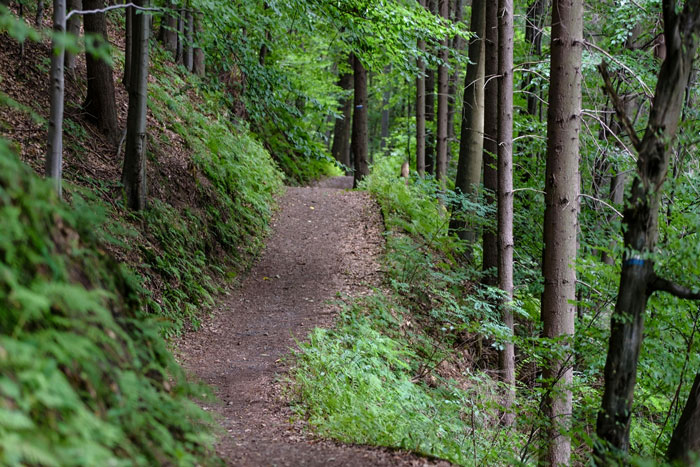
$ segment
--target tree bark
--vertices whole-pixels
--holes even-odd
[[[596,445],[596,461],[603,465],[606,461],[609,446],[617,453],[625,453],[629,447],[629,430],[638,359],[643,336],[643,322],[648,297],[656,290],[664,291],[686,298],[696,298],[700,296],[656,276],[653,261],[650,257],[655,251],[658,235],[658,216],[663,184],[667,172],[670,154],[680,118],[686,84],[690,75],[692,62],[698,45],[697,35],[700,31],[700,0],[686,1],[681,12],[676,12],[677,2],[673,0],[663,0],[664,32],[668,52],[659,72],[655,95],[644,136],[640,141],[633,129],[611,84],[605,66],[601,66],[606,85],[621,121],[638,153],[637,168],[624,210],[624,254],[618,295],[611,321],[611,332],[604,374],[605,384],[601,410],[597,420],[597,435],[603,442]]]
[[[353,61],[354,79],[354,104],[351,147],[354,159],[354,174],[353,187],[357,187],[359,182],[369,173],[368,162],[368,112],[367,105],[368,97],[367,92],[367,72],[360,59],[355,57]]]
[[[149,68],[149,14],[139,14],[134,17],[133,44],[133,63],[131,81],[132,85],[129,90],[129,104],[127,122],[126,149],[122,177],[126,196],[127,206],[131,209],[139,211],[146,207],[147,188],[146,171],[147,131],[147,87]],[[150,0],[137,0],[133,2],[138,6],[147,8]]]
[[[56,39],[56,34],[51,44],[53,52],[51,62],[50,116],[49,121],[47,153],[45,164],[45,176],[50,180],[59,199],[62,195],[62,128],[64,105],[64,48]],[[54,0],[53,11],[54,33],[59,34],[65,30],[66,0]]]
[[[67,32],[77,38],[80,36],[81,16],[79,15],[74,15],[67,21],[66,28]],[[71,74],[72,78],[75,78],[75,70],[76,66],[75,59],[75,55],[67,50],[65,53],[65,69]],[[68,0],[67,5],[67,11],[78,10],[82,10],[82,0]],[[36,24],[40,24],[39,19]],[[38,17],[39,12],[37,12]]]
[[[384,150],[386,146],[387,140],[389,136],[390,124],[390,107],[389,109],[390,102],[391,92],[388,86],[383,93],[382,98],[381,123],[380,134],[380,150]],[[390,74],[391,69],[388,65],[383,72],[386,74]]]
[[[426,71],[425,63],[422,58],[418,58],[417,64],[419,73],[416,79],[416,170],[421,177],[425,174],[426,164],[426,85],[425,71]],[[417,46],[419,53],[424,52],[426,47],[425,40],[418,39]],[[419,0],[420,6],[425,6],[425,0]]]
[[[555,0],[553,4],[552,25],[552,45],[547,129],[548,127],[545,190],[544,239],[543,269],[544,285],[541,307],[544,337],[554,340],[565,350],[546,362],[543,373],[548,389],[545,400],[545,412],[550,420],[546,443],[548,447],[547,460],[548,465],[569,465],[571,453],[570,434],[572,409],[573,357],[572,353],[575,318],[576,274],[574,267],[577,251],[578,212],[580,183],[579,164],[579,135],[581,123],[581,63],[583,39],[583,0]]]
[[[193,48],[194,38],[194,19],[193,14],[190,8],[188,8],[185,14],[185,41],[184,64],[185,68],[189,71],[193,71],[194,47]]]
[[[87,78],[87,94],[83,106],[83,111],[90,120],[96,123],[100,129],[113,143],[117,143],[119,131],[117,116],[113,74],[111,66],[104,60],[97,58],[86,52]],[[84,20],[85,33],[101,35],[108,42],[105,13],[96,13],[85,15]],[[83,0],[85,9],[90,10],[104,8],[105,0]]]
[[[495,207],[496,203],[495,195],[498,189],[498,179],[496,166],[498,123],[498,78],[498,15],[497,2],[486,0],[485,39],[485,75],[484,98],[484,131],[483,154],[483,181],[485,192],[485,202],[487,206]],[[482,268],[485,272],[484,281],[487,285],[495,286],[497,282],[498,252],[496,234],[491,228],[485,228],[482,233],[483,251]]]
[[[448,133],[447,129],[448,111],[448,87],[449,83],[448,68],[446,64],[449,60],[448,43],[447,36],[440,41],[440,49],[438,53],[438,57],[441,63],[438,67],[438,102],[436,156],[436,178],[441,181],[441,184],[444,188],[447,169],[447,139]],[[439,0],[439,13],[442,18],[449,19],[449,0]]]
[[[202,13],[197,10],[194,14],[194,39],[196,43],[193,54],[193,72],[199,76],[204,76],[206,71],[205,58],[204,50],[201,46],[200,41],[202,37]]]
[[[486,9],[485,0],[473,0],[470,29],[474,34],[469,44],[469,60],[465,80],[463,100],[459,155],[457,172],[455,182],[455,190],[460,193],[468,195],[472,202],[476,202],[481,174],[484,143],[484,113],[485,33]],[[476,238],[476,229],[472,226],[468,226],[466,220],[457,213],[450,219],[450,230],[454,232],[462,239],[468,241],[465,252],[467,259],[471,261],[473,244]]]
[[[512,300],[514,288],[513,277],[513,177],[512,148],[513,116],[513,43],[514,39],[513,20],[513,0],[499,0],[498,7],[499,39],[498,64],[499,76],[498,117],[498,264],[499,287],[505,294],[501,307],[504,325],[513,331],[513,314],[509,304]],[[510,426],[514,421],[514,414],[511,409],[515,399],[515,371],[514,346],[512,341],[504,343],[504,347],[499,356],[499,368],[502,379],[508,388],[504,400],[503,425]]]
[[[342,71],[339,78],[338,85],[347,94],[340,100],[338,112],[342,116],[335,119],[333,141],[331,153],[335,159],[346,167],[349,172],[351,166],[350,155],[350,140],[352,124],[353,104],[353,99],[350,95],[350,92],[353,88],[353,72],[352,74],[353,61],[352,54],[348,59],[349,67],[348,71]]]
[[[177,10],[177,40],[175,56],[175,62],[180,64],[184,62],[184,44],[183,44],[185,24],[185,12],[182,8]]]
[[[166,5],[166,10],[161,19],[161,22],[158,39],[163,45],[165,49],[175,56],[177,49],[178,36],[177,35],[177,18],[174,12],[175,5],[172,0],[169,0]]]
[[[448,116],[447,123],[448,135],[447,156],[448,164],[452,157],[451,148],[451,143],[456,140],[454,120],[456,109],[457,83],[459,76],[459,68],[457,66],[449,77],[448,94]],[[453,23],[458,24],[463,21],[463,11],[464,9],[463,0],[454,0],[454,12]],[[464,46],[464,40],[456,34],[450,44],[451,51],[456,55],[460,54]],[[479,37],[483,39],[484,36]]]
[[[125,34],[124,43],[125,51],[124,70],[122,79],[122,83],[127,90],[130,88],[131,68],[132,61],[133,37],[134,8],[129,7],[125,9]],[[130,0],[124,0],[127,4]]]
[[[435,119],[435,69],[430,66],[426,67],[425,86],[425,110],[426,130],[425,153],[425,169],[426,173],[434,175],[436,166],[435,155],[435,129],[434,125]],[[438,0],[426,0],[425,4],[427,9],[433,14],[437,14],[437,4]],[[431,45],[431,54],[434,49]]]
[[[679,461],[690,466],[691,458],[690,453],[700,454],[700,373],[697,373],[681,416],[674,430],[667,452],[667,457],[670,462]]]
[[[542,55],[542,43],[543,31],[545,24],[547,5],[547,0],[534,0],[527,9],[526,19],[525,38],[530,45],[529,55],[534,57],[540,59]],[[527,103],[527,111],[529,115],[537,116],[541,108],[540,89],[534,89],[532,75],[528,70],[531,68],[529,63],[525,65],[525,72],[523,75],[523,89],[527,91],[526,97]]]
[[[41,27],[43,22],[44,8],[44,1],[42,0],[38,0],[37,5],[37,9],[35,19],[35,24],[39,27]],[[3,5],[8,6],[9,6],[10,2],[9,0],[2,2]]]

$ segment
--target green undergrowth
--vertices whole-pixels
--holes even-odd
[[[500,385],[488,374],[480,370],[480,362],[494,353],[477,350],[481,335],[489,336],[488,344],[496,346],[510,337],[507,330],[499,324],[496,310],[488,304],[495,293],[487,289],[472,295],[464,293],[477,275],[474,271],[461,268],[449,254],[457,246],[447,235],[448,218],[435,183],[416,180],[407,186],[397,175],[402,161],[398,157],[379,160],[364,185],[379,202],[387,227],[386,290],[345,306],[333,330],[315,329],[307,342],[300,345],[291,379],[291,393],[296,410],[319,435],[350,442],[401,448],[445,459],[460,465],[504,465],[518,463],[516,446],[524,444],[524,433],[498,426]]]
[[[137,269],[145,278],[146,287],[152,291],[147,302],[151,312],[169,320],[168,334],[178,334],[187,323],[197,326],[203,309],[213,302],[212,296],[220,290],[219,284],[236,276],[247,268],[263,246],[263,240],[275,205],[274,196],[282,187],[282,175],[270,155],[243,124],[234,122],[224,108],[220,107],[222,96],[199,78],[169,63],[167,53],[155,46],[149,86],[149,109],[160,126],[177,134],[183,140],[187,167],[185,177],[190,179],[192,187],[181,187],[169,179],[166,185],[169,194],[163,200],[151,199],[147,210],[133,221],[135,240],[122,242],[127,249],[136,247],[141,259]],[[150,142],[152,147],[150,163],[159,165],[158,154],[168,153],[173,142],[166,131],[154,128]],[[170,201],[169,195],[176,199],[183,196],[182,189],[196,191],[184,194],[188,201]]]
[[[204,389],[187,382],[162,339],[160,326],[145,312],[144,291],[140,278],[104,253],[99,241],[106,219],[74,193],[72,207],[57,200],[49,185],[24,166],[2,143],[0,147],[0,262],[0,464],[57,466],[72,465],[192,465],[210,462],[213,438],[209,417],[190,398],[204,396]]]

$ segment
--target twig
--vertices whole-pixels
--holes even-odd
[[[624,218],[623,214],[620,212],[614,207],[608,203],[604,201],[587,194],[580,193],[578,197],[583,197],[588,198],[600,203],[609,208],[613,210],[620,218]]]
[[[637,134],[628,118],[624,108],[620,99],[612,85],[606,62],[602,61],[598,68],[603,78],[605,87],[606,90],[611,99],[617,115],[631,140],[634,147],[638,150],[640,149],[641,143]]]
[[[584,40],[584,45],[588,47],[592,48],[606,56],[607,58],[615,63],[633,76],[637,80],[644,91],[647,98],[652,99],[654,94],[653,92],[643,80],[628,67],[623,63],[607,52],[594,44]]]

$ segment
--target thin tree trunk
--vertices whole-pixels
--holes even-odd
[[[542,39],[545,22],[547,6],[547,0],[534,0],[527,9],[526,19],[525,38],[530,45],[529,55],[536,59],[540,59],[542,55]],[[533,82],[532,75],[529,71],[531,65],[528,63],[524,65],[526,71],[523,76],[523,89],[528,91],[526,95],[527,103],[527,113],[534,116],[538,115],[538,110],[541,106],[539,94],[540,89],[535,89]]]
[[[185,15],[184,9],[179,9],[177,13],[177,40],[175,58],[175,63],[183,63],[184,59],[183,54],[184,49],[183,46],[184,33]]]
[[[571,353],[575,323],[576,275],[574,264],[576,260],[580,174],[578,165],[579,153],[579,136],[581,121],[581,64],[583,37],[583,0],[554,0],[552,20],[552,48],[548,118],[547,157],[546,161],[543,268],[544,286],[541,307],[544,337],[557,341],[566,350],[545,364],[543,374],[549,390],[545,399],[545,412],[550,420],[546,443],[548,447],[547,461],[549,465],[569,465],[571,453],[570,433],[572,409],[573,357]]]
[[[160,26],[158,40],[163,44],[164,48],[175,56],[177,49],[177,44],[178,40],[177,33],[177,16],[173,13],[175,6],[172,0],[169,0],[166,5],[167,9],[161,19],[161,24]]]
[[[448,119],[447,123],[448,135],[447,156],[448,164],[452,157],[451,148],[451,143],[456,140],[454,120],[456,109],[456,102],[457,88],[459,76],[459,67],[455,67],[454,72],[449,76],[448,95]],[[459,25],[463,20],[463,11],[464,9],[463,0],[455,0],[454,5],[454,23]],[[451,50],[455,55],[460,54],[464,46],[464,40],[456,34],[451,42]]]
[[[448,109],[448,66],[442,64],[438,66],[438,102],[436,156],[436,178],[441,181],[441,184],[444,188],[447,169],[447,139],[448,133],[447,129]],[[441,63],[447,63],[449,56],[447,45],[448,41],[446,36],[440,42],[441,46],[438,55]],[[449,19],[449,0],[439,0],[439,4],[440,16],[445,19]]]
[[[202,13],[198,11],[194,13],[194,39],[196,43],[193,54],[193,72],[199,76],[204,76],[206,71],[205,64],[205,57],[204,50],[201,48],[200,41],[202,37]]]
[[[499,74],[498,131],[498,247],[499,263],[498,268],[499,286],[505,294],[501,307],[504,325],[513,331],[513,314],[509,304],[512,299],[514,290],[513,275],[513,175],[512,148],[513,114],[513,4],[512,0],[499,0]],[[504,402],[503,425],[510,426],[515,421],[512,407],[515,397],[515,373],[514,346],[512,341],[504,344],[499,356],[499,368],[502,379],[507,387]]]
[[[132,7],[125,8],[125,53],[124,70],[122,80],[123,85],[127,90],[130,88],[131,68],[132,62],[133,38],[134,8]],[[129,2],[129,0],[124,0],[125,4]]]
[[[498,41],[498,10],[496,1],[486,0],[485,43],[484,125],[483,178],[485,193],[485,202],[487,206],[495,207],[496,203],[495,195],[498,189],[498,179],[496,166],[498,124]],[[497,283],[498,250],[495,232],[489,228],[485,228],[482,233],[483,253],[482,269],[486,272],[483,282],[494,287]]]
[[[35,18],[35,22],[36,26],[41,27],[43,23],[44,7],[44,1],[42,0],[38,0],[37,5],[37,9]],[[4,5],[9,6],[9,0],[7,2],[3,3]]]
[[[426,173],[434,175],[436,166],[435,155],[435,128],[434,124],[435,120],[435,69],[431,67],[427,66],[425,80],[425,110],[426,130],[425,153],[425,169]],[[437,4],[438,0],[426,0],[425,4],[427,9],[433,14],[437,14]],[[434,46],[430,45],[431,54],[434,50]]]
[[[653,258],[658,236],[658,215],[663,186],[684,100],[684,95],[698,43],[697,38],[700,31],[700,0],[685,1],[682,12],[676,12],[677,2],[673,0],[663,0],[664,31],[667,53],[658,77],[655,94],[646,129],[641,142],[635,133],[611,84],[605,67],[601,66],[608,92],[638,154],[637,169],[624,211],[624,254],[617,301],[611,320],[611,331],[604,375],[605,384],[601,410],[597,420],[597,434],[608,446],[601,443],[596,445],[596,462],[606,464],[607,446],[624,453],[629,449],[629,431],[638,359],[643,336],[643,321],[648,297],[655,291],[664,291],[680,297],[698,299],[700,295],[655,275]]]
[[[484,44],[486,11],[485,0],[473,0],[470,29],[474,34],[469,44],[469,60],[465,80],[463,101],[459,157],[455,185],[455,190],[469,196],[471,201],[476,202],[476,196],[478,192],[481,173],[484,143],[484,93],[485,49]],[[462,240],[468,240],[466,256],[471,261],[473,244],[476,238],[476,231],[473,226],[468,227],[465,219],[457,213],[450,220],[450,230],[456,233]]]
[[[78,38],[80,35],[81,15],[73,15],[67,22],[66,26],[67,32]],[[76,66],[75,55],[67,50],[65,53],[65,69],[71,74],[72,78],[75,78],[75,70]],[[82,0],[68,0],[67,5],[67,10],[69,11],[82,9]],[[41,24],[38,20],[36,24]],[[37,16],[39,15],[39,11],[37,11]],[[43,10],[43,5],[41,7]]]
[[[350,156],[350,136],[352,125],[353,101],[349,91],[353,90],[353,74],[352,72],[353,60],[352,55],[348,58],[350,68],[346,71],[341,72],[338,83],[338,86],[348,93],[340,100],[338,112],[343,115],[335,120],[334,132],[331,153],[335,159],[345,166],[348,171],[351,165]]]
[[[390,118],[390,109],[389,109],[391,93],[390,89],[387,87],[384,92],[382,96],[381,126],[380,131],[380,150],[384,150],[386,146],[387,140],[389,136]],[[389,74],[391,70],[391,66],[387,66],[384,70],[384,74]]]
[[[353,186],[357,187],[359,182],[369,173],[368,162],[368,141],[367,76],[367,72],[360,59],[355,57],[353,61],[354,77],[354,105],[352,131],[352,139],[351,144],[354,157],[354,177]]]
[[[185,14],[185,37],[186,45],[185,43],[184,64],[185,68],[189,71],[193,71],[193,62],[194,54],[193,43],[194,19],[192,11],[188,8]]]
[[[47,155],[45,163],[45,177],[50,179],[55,191],[60,198],[62,194],[62,128],[64,105],[64,49],[60,42],[54,37],[52,44],[53,55],[51,61],[50,117],[49,121]],[[59,34],[65,30],[66,0],[54,0],[53,13],[54,33]]]
[[[691,454],[700,455],[700,373],[697,373],[681,416],[674,430],[667,452],[667,457],[669,461],[679,461],[690,466],[691,458]]]
[[[132,85],[129,90],[129,101],[125,157],[122,175],[122,180],[126,195],[127,206],[134,210],[143,210],[146,206],[147,187],[146,172],[147,130],[147,87],[149,68],[149,31],[150,15],[146,14],[135,15],[134,21],[133,40],[133,63],[131,81]],[[136,6],[149,7],[149,0],[135,0]]]
[[[419,73],[416,79],[416,169],[420,177],[424,175],[426,167],[426,92],[425,63],[422,58],[418,58],[417,64]],[[425,51],[425,40],[417,40],[417,47],[420,53]],[[420,6],[425,6],[425,0],[419,0]]]

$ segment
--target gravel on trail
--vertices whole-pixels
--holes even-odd
[[[280,199],[280,207],[272,222],[272,228],[265,251],[240,285],[229,292],[197,331],[187,333],[177,344],[179,358],[190,373],[212,387],[220,402],[205,408],[215,412],[224,433],[217,446],[217,452],[229,465],[244,466],[448,466],[447,462],[431,460],[406,452],[373,447],[343,444],[315,437],[301,421],[292,422],[293,415],[283,395],[280,380],[287,368],[290,351],[316,327],[331,327],[339,308],[331,302],[340,294],[352,296],[367,294],[382,281],[378,259],[383,250],[382,223],[378,207],[366,192],[350,191],[353,177],[336,177],[309,187],[289,187]]]

